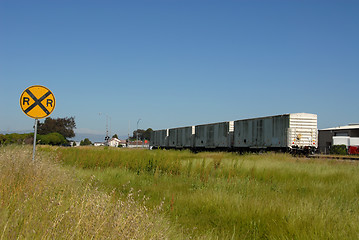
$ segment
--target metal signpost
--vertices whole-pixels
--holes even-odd
[[[38,119],[44,118],[50,115],[53,111],[55,107],[55,98],[53,93],[47,88],[43,86],[38,85],[34,85],[29,87],[22,92],[20,99],[20,106],[23,112],[28,116],[35,119],[34,139],[33,148],[33,155],[32,159],[34,162],[36,147],[36,141],[37,129]]]

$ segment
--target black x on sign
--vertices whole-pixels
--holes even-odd
[[[55,98],[53,93],[47,88],[39,85],[35,85],[27,88],[21,95],[20,100],[20,104],[21,108],[26,115],[32,118],[39,119],[49,116],[55,108]]]

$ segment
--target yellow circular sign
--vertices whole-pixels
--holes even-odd
[[[47,88],[43,86],[37,85],[29,87],[22,92],[20,99],[20,106],[24,113],[28,116],[32,118],[39,119],[49,116],[55,108],[55,98],[53,93]]]

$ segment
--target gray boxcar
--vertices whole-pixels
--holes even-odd
[[[171,148],[175,148],[177,144],[177,128],[172,128],[174,129],[169,129],[168,142],[168,147]]]
[[[191,127],[185,127],[177,128],[177,141],[176,148],[192,148],[194,145],[194,141],[195,127],[193,126],[189,126]]]
[[[157,147],[159,146],[159,142],[157,140],[157,135],[158,131],[157,130],[152,132],[151,131],[150,142],[150,146],[153,147]]]
[[[168,129],[164,129],[166,130],[156,130],[151,133],[150,146],[154,147],[155,148],[163,148],[167,147],[168,143],[168,137],[167,139],[168,133]]]
[[[171,148],[191,148],[193,147],[194,135],[194,126],[189,126],[191,127],[185,127],[169,129],[168,142],[168,147]]]
[[[306,113],[295,113],[265,117],[217,123],[200,125],[189,127],[185,127],[162,130],[157,130],[152,133],[151,142],[151,146],[163,148],[178,148],[207,149],[229,150],[262,149],[283,150],[288,151],[306,149],[312,150],[317,148],[317,115]]]
[[[194,144],[195,148],[204,148],[208,149],[223,148],[229,148],[230,146],[231,141],[229,136],[231,136],[229,132],[233,129],[230,127],[232,122],[223,122],[219,123],[207,124],[195,126],[195,139]]]

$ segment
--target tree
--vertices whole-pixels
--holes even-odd
[[[150,140],[151,136],[151,134],[153,131],[153,129],[152,128],[148,128],[144,133],[144,139],[149,140]]]
[[[4,134],[6,135],[0,134],[0,147],[1,145],[14,144],[32,144],[33,142],[33,138],[34,134],[33,133],[21,134],[15,133],[11,133],[13,134]]]
[[[141,140],[150,140],[151,132],[152,132],[154,131],[150,128],[149,128],[146,130],[140,129],[133,131],[133,135],[132,139],[136,139],[137,137],[137,132],[138,134],[138,139]]]
[[[40,144],[49,145],[62,145],[67,143],[67,141],[63,135],[59,133],[55,132],[54,133],[50,133],[45,135],[38,135],[37,140]]]
[[[140,129],[133,131],[133,138],[131,138],[135,140],[137,139],[137,135],[138,133],[138,138],[139,140],[143,140],[143,135],[145,131],[146,130]]]
[[[80,146],[83,146],[92,145],[92,142],[87,138],[86,138],[80,142]]]
[[[118,136],[119,135],[115,134],[111,137],[113,138],[117,138],[118,140]]]
[[[47,134],[56,132],[62,135],[66,138],[71,138],[75,136],[74,130],[76,127],[75,118],[73,117],[58,118],[54,119],[50,117],[49,117],[45,119],[44,123],[38,123],[38,133],[42,135],[46,135]]]

